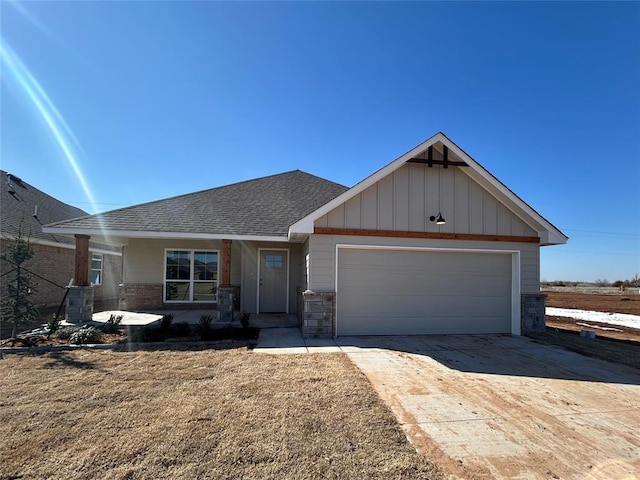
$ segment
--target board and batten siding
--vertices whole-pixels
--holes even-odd
[[[311,262],[309,284],[309,289],[317,291],[335,291],[336,244],[357,245],[380,245],[394,247],[408,247],[448,249],[491,250],[507,250],[520,252],[520,293],[539,293],[539,245],[532,243],[455,240],[426,239],[360,236],[331,235],[310,235],[309,241]]]
[[[464,172],[465,167],[433,168],[420,164],[405,164],[400,168],[320,218],[315,223],[315,227],[423,232],[432,232],[487,235],[538,236],[537,232],[490,194]],[[446,220],[446,224],[440,226],[429,220],[430,215],[436,216],[440,211]]]

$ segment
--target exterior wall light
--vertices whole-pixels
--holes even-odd
[[[442,225],[446,223],[446,222],[441,213],[440,212],[436,215],[438,216],[430,216],[430,221],[435,221],[437,225]]]

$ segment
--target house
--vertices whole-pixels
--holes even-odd
[[[22,234],[23,238],[30,240],[35,256],[25,264],[38,286],[32,297],[35,305],[42,309],[54,308],[59,306],[65,294],[65,288],[74,276],[75,243],[73,239],[60,235],[42,232],[43,224],[87,216],[87,212],[57,200],[10,173],[0,171],[0,250],[4,255],[7,250],[8,242]],[[121,280],[122,264],[121,248],[92,242],[89,247],[88,253],[90,261],[87,267],[87,274],[95,291],[95,303],[98,308],[110,308],[118,302],[118,287]],[[6,260],[1,260],[0,265],[0,277],[4,283],[10,276],[5,274],[14,267]]]
[[[544,298],[539,289],[540,246],[563,244],[568,238],[443,134],[438,133],[349,189],[298,170],[49,225],[44,231],[53,234],[72,234],[79,238],[114,242],[124,246],[124,270],[119,302],[122,309],[143,310],[162,308],[217,308],[221,321],[232,318],[234,296],[240,299],[240,309],[255,313],[278,312],[297,313],[305,336],[378,335],[452,333],[520,333],[544,327]]]

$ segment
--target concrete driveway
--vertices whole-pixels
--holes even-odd
[[[393,411],[415,447],[443,466],[452,478],[565,479],[640,479],[640,371],[631,368],[586,357],[555,347],[538,344],[527,338],[506,336],[422,336],[418,337],[351,337],[337,339],[336,343],[367,376],[378,393]]]

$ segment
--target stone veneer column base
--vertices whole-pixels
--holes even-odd
[[[227,287],[218,287],[217,292],[217,299],[218,321],[223,322],[229,322],[233,321],[233,315],[234,307],[233,303],[234,293],[235,288],[231,286]]]
[[[545,319],[546,299],[546,294],[521,294],[521,332],[524,336],[529,333],[544,332],[546,329]]]
[[[301,333],[304,337],[325,338],[333,338],[335,331],[335,292],[315,292],[308,290],[301,293],[302,297],[302,313],[299,312]]]
[[[78,324],[92,321],[94,302],[94,288],[91,286],[73,286],[69,288],[66,300],[65,321],[69,323]]]

